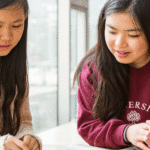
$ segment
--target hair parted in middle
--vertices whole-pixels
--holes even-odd
[[[88,63],[90,69],[93,63],[96,67],[101,80],[99,80],[94,71],[93,73],[93,86],[97,94],[93,93],[95,96],[95,102],[93,108],[93,117],[101,119],[99,120],[107,121],[114,118],[118,119],[121,118],[126,108],[129,97],[129,84],[130,66],[127,64],[122,64],[118,62],[108,48],[106,44],[105,37],[105,28],[106,16],[117,13],[128,13],[133,19],[136,24],[138,22],[142,29],[142,30],[146,36],[149,46],[150,44],[150,18],[150,5],[150,1],[146,0],[108,0],[105,4],[101,11],[99,18],[98,25],[98,41],[96,45],[90,50],[87,53],[78,66],[74,76],[74,84],[76,80],[79,81],[79,77],[83,67]]]
[[[28,88],[27,67],[27,37],[28,21],[28,17],[27,17],[24,23],[24,29],[23,34],[19,42],[11,51],[8,55],[0,57],[0,74],[1,72],[0,81],[0,85],[1,89],[0,96],[4,99],[2,107],[2,114],[3,118],[2,121],[4,123],[0,126],[2,126],[2,130],[0,131],[0,135],[5,135],[9,133],[12,135],[16,135],[20,127],[21,121],[21,107],[24,101],[28,96]],[[28,10],[29,8],[27,0],[0,0],[0,9],[2,9],[6,8],[10,6],[14,6],[13,9],[22,9],[24,10],[24,14],[28,16]],[[13,117],[12,119],[11,112],[11,105],[14,101],[14,106]]]

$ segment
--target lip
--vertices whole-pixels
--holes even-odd
[[[115,50],[119,53],[128,53],[125,51]]]
[[[0,48],[5,49],[6,49],[11,46],[9,45],[0,45]]]
[[[115,51],[117,52],[117,56],[121,58],[123,58],[127,57],[130,53],[131,52],[119,51]]]

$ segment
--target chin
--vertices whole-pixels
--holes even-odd
[[[124,60],[118,60],[116,59],[119,63],[124,64],[131,64],[131,62],[129,61],[124,61],[126,60],[122,61]]]
[[[9,55],[10,52],[2,53],[0,51],[0,57],[3,56],[3,57]]]

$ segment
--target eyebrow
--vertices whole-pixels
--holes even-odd
[[[124,31],[130,32],[139,31],[143,31],[141,29],[136,28],[134,29],[130,29]],[[112,26],[108,24],[105,25],[115,30],[118,30]]]
[[[24,21],[22,20],[24,19],[19,19],[14,21],[11,23],[16,23]],[[0,23],[4,23],[5,22],[1,22],[0,20]]]

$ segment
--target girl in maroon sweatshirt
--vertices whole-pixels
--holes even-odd
[[[78,93],[78,113],[77,126],[78,132],[83,139],[90,145],[98,147],[113,148],[122,148],[133,145],[142,149],[149,150],[150,144],[150,70],[150,57],[149,53],[150,51],[149,47],[150,43],[150,0],[108,0],[101,12],[98,25],[98,44],[90,50],[82,60],[77,69],[75,74],[74,81],[77,79],[79,84]]]

